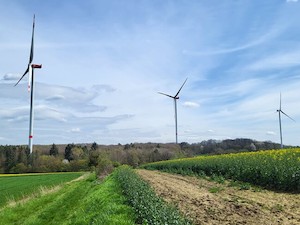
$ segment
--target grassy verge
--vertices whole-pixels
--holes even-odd
[[[133,170],[128,167],[120,167],[116,172],[116,176],[123,190],[123,192],[127,198],[130,205],[134,208],[137,218],[137,223],[142,224],[157,225],[161,224],[176,225],[174,224],[187,225],[192,223],[180,215],[176,208],[169,205],[156,195],[149,185],[138,176]]]
[[[95,180],[94,176],[91,176],[87,179],[70,183],[64,184],[62,188],[57,191],[32,200],[24,204],[20,204],[14,207],[5,207],[0,212],[0,224],[7,225],[12,224],[16,225],[20,224],[25,225],[41,224],[46,225],[55,224],[66,225],[77,224],[83,225],[87,224],[112,225],[133,225],[135,220],[134,213],[131,207],[127,206],[125,203],[126,199],[122,194],[120,187],[114,176],[108,177],[104,182],[100,184]]]
[[[52,174],[33,174],[35,175],[27,174],[19,175],[0,176],[0,208],[4,206],[9,200],[18,200],[33,193],[38,192],[41,187],[49,187],[53,186],[58,185],[65,182],[70,181],[82,175],[84,173],[56,173]]]

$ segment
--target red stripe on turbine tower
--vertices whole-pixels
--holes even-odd
[[[31,67],[34,68],[42,68],[42,64],[32,64]]]
[[[33,138],[32,134],[31,136],[30,134],[29,138]]]

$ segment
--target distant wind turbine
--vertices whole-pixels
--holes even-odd
[[[38,69],[42,68],[42,65],[33,64],[32,61],[33,61],[34,51],[34,36],[35,20],[35,16],[34,14],[33,21],[33,25],[32,34],[31,45],[29,61],[26,71],[24,73],[15,85],[16,86],[22,80],[24,76],[28,73],[29,76],[28,81],[28,90],[30,93],[30,113],[29,132],[29,142],[28,147],[29,145],[30,154],[32,153],[33,143],[33,126],[34,106],[34,69]]]
[[[179,98],[179,96],[178,96],[182,88],[186,82],[188,78],[186,78],[186,79],[178,91],[175,96],[173,96],[160,92],[158,92],[158,93],[174,99],[175,113],[175,130],[176,144],[178,143],[178,139],[177,126],[177,101]]]
[[[279,120],[280,134],[281,148],[283,148],[282,133],[281,117],[281,113],[285,115],[287,117],[295,122],[295,120],[286,114],[286,113],[282,111],[281,106],[281,92],[280,95],[280,105],[278,110],[277,111],[279,115]]]

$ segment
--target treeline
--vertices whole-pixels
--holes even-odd
[[[239,138],[237,139],[228,139],[220,141],[218,140],[213,140],[213,139],[191,144],[184,142],[180,143],[181,150],[185,153],[185,155],[191,156],[207,154],[211,155],[212,154],[217,154],[236,153],[241,152],[256,151],[274,149],[280,149],[280,144],[269,141],[256,141],[251,139],[243,138]],[[291,146],[284,146],[287,147],[293,147]]]
[[[146,144],[133,144],[104,146],[100,146],[95,142],[89,145],[81,144],[75,144],[59,145],[53,144],[50,146],[34,146],[34,152],[30,155],[27,146],[13,146],[9,145],[5,146],[0,146],[0,173],[15,173],[38,172],[55,172],[78,171],[97,170],[101,164],[108,164],[115,167],[124,164],[136,167],[144,163],[166,160],[174,158],[183,157],[184,155],[181,151],[179,146],[174,144],[154,144],[150,143]]]
[[[0,146],[0,173],[14,173],[37,172],[52,172],[96,170],[100,168],[105,164],[107,168],[125,164],[135,167],[145,163],[199,155],[206,154],[222,154],[245,151],[254,151],[270,149],[279,149],[281,145],[268,141],[264,142],[260,142],[249,139],[222,140],[224,141],[209,140],[198,143],[191,144],[183,142],[178,145],[174,144],[146,143],[132,143],[124,145],[99,145],[95,142],[91,144],[76,144],[58,145],[54,144],[50,145],[36,145],[32,154],[30,155],[27,146]]]

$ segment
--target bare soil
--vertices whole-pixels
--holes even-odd
[[[137,170],[138,174],[153,187],[156,193],[168,202],[176,206],[184,215],[192,220],[196,225],[201,224],[209,225],[218,224],[249,224],[272,225],[289,225],[300,224],[300,194],[280,193],[264,190],[258,190],[254,189],[246,190],[241,190],[237,187],[229,187],[227,183],[221,184],[205,179],[201,179],[193,177],[170,174],[156,171],[141,170]]]

